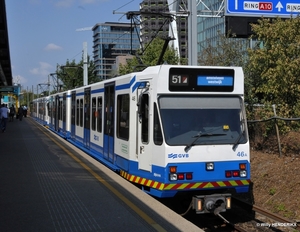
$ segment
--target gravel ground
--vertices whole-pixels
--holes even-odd
[[[254,203],[263,208],[293,220],[300,221],[300,144],[300,133],[293,132],[281,138],[281,148],[282,153],[279,158],[279,152],[277,140],[271,139],[264,145],[265,149],[259,151],[252,149],[251,154],[251,179],[253,183],[253,187]]]

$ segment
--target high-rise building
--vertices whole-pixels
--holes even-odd
[[[201,54],[202,50],[206,48],[209,45],[216,46],[219,39],[220,35],[225,33],[225,17],[221,17],[224,13],[219,13],[219,9],[222,9],[221,5],[224,4],[223,1],[215,0],[202,0],[202,4],[198,4],[197,9],[198,12],[201,12],[197,18],[197,30],[198,54]],[[209,5],[209,10],[206,9]]]
[[[213,47],[217,47],[218,43],[222,40],[220,37],[225,35],[226,31],[226,23],[224,15],[224,1],[214,0],[202,0],[197,6],[197,47],[197,52],[201,57],[202,52],[209,46]],[[245,51],[249,45],[247,38],[234,38],[239,41],[244,45],[243,48]]]
[[[116,59],[119,56],[123,56],[132,55],[140,47],[139,34],[139,28],[132,28],[130,23],[104,22],[106,23],[98,23],[92,28],[93,32],[93,56],[96,70],[96,74],[100,80],[108,79],[115,76],[117,74]]]
[[[169,9],[168,0],[145,0],[140,3],[140,15],[141,27],[140,25],[141,40],[142,46],[150,42],[154,37],[158,37],[164,39],[168,38],[169,36],[172,37],[173,32],[170,33],[170,25],[171,21],[176,20],[177,30],[178,37],[177,39],[178,41],[180,57],[187,58],[187,16],[173,17],[176,15],[171,15]],[[180,0],[180,3],[185,1]]]

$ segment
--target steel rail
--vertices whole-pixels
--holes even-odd
[[[296,227],[292,226],[289,227],[291,227],[297,229],[295,230],[300,230],[300,226],[299,222],[293,221],[289,219],[283,217],[279,215],[273,213],[258,206],[254,205],[253,206],[252,210],[258,213],[274,220],[277,222],[291,224],[296,224]]]
[[[249,206],[247,207],[252,207],[252,211],[253,211],[269,218],[277,222],[282,223],[292,224],[296,224],[296,226],[290,226],[290,227],[300,231],[300,223],[296,221],[291,220],[274,213],[271,212],[260,207],[255,205],[251,205],[251,204],[240,199],[234,197],[234,200],[238,201],[243,204]]]

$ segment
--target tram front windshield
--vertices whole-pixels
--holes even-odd
[[[232,97],[190,96],[161,96],[159,99],[159,105],[165,140],[168,145],[185,145],[193,143],[193,146],[197,145],[220,144],[239,144],[247,142],[246,123],[243,101],[241,98],[236,96]]]

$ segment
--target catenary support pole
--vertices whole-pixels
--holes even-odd
[[[84,55],[83,60],[83,75],[84,77],[83,84],[85,87],[88,83],[88,68],[87,53],[87,42],[84,42],[83,45],[83,52],[84,50],[83,55]]]

